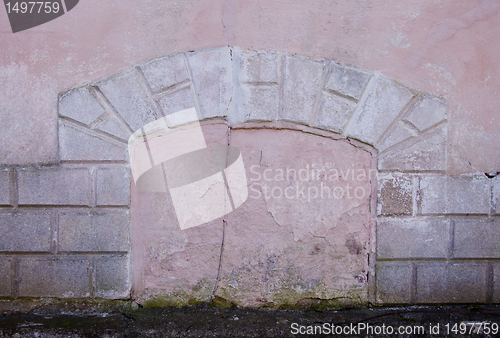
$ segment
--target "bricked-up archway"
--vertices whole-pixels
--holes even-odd
[[[222,118],[230,127],[270,123],[267,128],[291,128],[318,135],[326,133],[371,153],[378,169],[377,194],[371,209],[377,225],[371,235],[369,282],[365,283],[368,295],[357,300],[363,302],[370,298],[382,303],[425,303],[500,302],[500,265],[493,260],[500,257],[498,246],[499,223],[498,218],[500,187],[499,178],[489,179],[484,176],[446,176],[447,106],[440,98],[409,89],[377,73],[328,60],[314,60],[278,52],[256,52],[224,47],[171,55],[145,62],[96,83],[74,88],[59,96],[59,166],[44,168],[17,168],[1,172],[1,179],[11,185],[11,196],[1,203],[17,210],[4,210],[0,217],[9,220],[10,240],[3,238],[0,244],[2,269],[13,273],[3,275],[1,296],[35,296],[128,298],[132,283],[130,259],[130,184],[127,149],[127,138],[142,125],[179,110],[194,107],[204,119]],[[21,239],[20,235],[34,223],[41,224]],[[43,284],[39,283],[38,270],[46,271]],[[134,273],[134,287],[140,284],[141,274]]]

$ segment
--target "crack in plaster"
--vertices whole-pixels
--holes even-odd
[[[227,213],[223,217],[223,227],[221,245],[219,260],[218,270],[216,279],[214,287],[211,295],[209,299],[211,301],[214,299],[218,286],[222,269],[222,263],[224,248],[225,236],[227,221]],[[229,153],[231,138],[231,127],[227,126],[227,146],[226,163],[225,168],[229,167],[228,166],[230,153]],[[230,194],[230,190],[229,188],[227,179],[224,173],[222,173],[224,178],[224,183],[226,187],[228,194]],[[225,210],[227,211],[227,206],[226,193],[224,198]],[[234,211],[234,205],[230,195],[228,196],[231,200],[231,205]]]

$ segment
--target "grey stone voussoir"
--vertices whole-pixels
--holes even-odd
[[[93,89],[89,84],[81,87],[73,89],[61,94],[59,98],[59,106],[58,111],[59,115],[72,119],[87,125],[91,124],[95,120],[106,112],[105,108],[98,101]]]
[[[191,87],[189,85],[184,87],[178,88],[171,92],[163,93],[156,98],[161,108],[165,115],[168,115],[183,110],[194,107],[196,107],[195,101]]]
[[[325,60],[321,61],[313,60],[297,56],[287,55],[285,62],[284,81],[282,94],[283,98],[282,110],[280,114],[279,119],[286,121],[299,122],[297,123],[308,124],[315,107],[316,101],[321,93],[323,87],[325,68],[328,64]]]
[[[370,77],[370,73],[366,71],[334,62],[332,62],[330,75],[325,85],[325,89],[331,90],[351,98],[355,100],[359,100],[367,84]]]
[[[239,123],[247,121],[272,121],[276,120],[279,108],[280,100],[280,89],[282,61],[283,57],[281,53],[270,51],[247,51],[237,48],[233,48],[233,55],[234,89],[233,94],[236,102],[236,110],[229,118],[229,123]]]
[[[178,53],[152,60],[139,66],[143,73],[145,78],[154,94],[163,91],[181,83],[189,80],[189,76],[183,54]]]
[[[247,51],[237,48],[233,48],[233,58],[235,61],[235,69],[238,73],[237,79],[241,83],[271,83],[278,84],[280,79],[281,67],[281,54],[273,51],[265,52]]]
[[[103,136],[96,133],[89,129],[59,120],[59,152],[60,160],[65,161],[127,161],[128,155],[126,144]]]
[[[201,118],[227,117],[229,113],[233,87],[232,72],[231,50],[227,47],[218,48],[186,53],[186,56],[192,83],[200,111]]]
[[[279,89],[277,85],[259,85],[245,84],[240,87],[240,90],[242,97],[237,104],[241,122],[246,121],[273,121],[276,117],[279,107]]]
[[[95,126],[94,130],[95,129],[106,133],[126,142],[132,133],[127,125],[124,124],[118,117],[111,113],[108,117]]]
[[[356,102],[353,101],[340,96],[338,96],[326,91],[322,95],[322,101],[313,126],[323,129],[329,130],[340,134],[344,130],[356,107]]]
[[[390,149],[381,153],[379,157],[378,164],[379,170],[424,171],[446,171],[446,157],[447,151],[446,147],[447,133],[447,128],[445,124],[428,133],[409,139]]]
[[[443,101],[433,96],[425,95],[418,103],[413,109],[404,119],[409,122],[421,131],[423,131],[442,121],[446,120],[447,116],[448,107]]]
[[[394,127],[386,136],[380,143],[377,147],[380,153],[389,148],[398,144],[412,137],[417,136],[404,122],[398,121]]]
[[[144,125],[157,119],[163,115],[158,111],[154,102],[147,92],[147,88],[142,79],[139,73],[135,68],[127,72],[100,82],[96,84],[114,109],[124,120],[133,131],[137,130]]]
[[[370,90],[365,101],[360,102],[361,106],[357,108],[355,115],[348,125],[345,134],[350,137],[354,138],[372,145],[376,144],[391,124],[399,115],[408,102],[415,95],[412,91],[385,77],[376,77],[373,89]]]

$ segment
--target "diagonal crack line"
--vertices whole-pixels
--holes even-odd
[[[225,237],[225,233],[227,222],[226,218],[227,216],[227,198],[229,197],[226,193],[224,199],[224,204],[225,214],[223,220],[223,227],[221,245],[219,260],[218,270],[216,279],[214,287],[211,295],[209,301],[211,302],[214,298],[217,290],[222,268],[222,260],[224,248]],[[230,149],[229,148],[230,144],[231,128],[232,127],[228,126],[227,137],[227,146],[226,163],[225,168],[227,168],[229,161],[229,153]],[[227,179],[224,174],[224,172],[222,172],[227,191],[228,190],[229,192],[229,188],[228,184]],[[233,201],[230,202],[233,204]],[[233,208],[234,211],[234,205]]]

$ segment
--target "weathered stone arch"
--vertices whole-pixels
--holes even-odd
[[[224,47],[220,48],[175,54],[152,60],[121,72],[94,84],[76,88],[61,94],[59,101],[60,131],[60,161],[91,160],[126,160],[126,155],[117,144],[124,144],[132,133],[143,125],[168,114],[195,106],[203,118],[225,118],[229,125],[247,122],[271,121],[291,122],[334,132],[347,138],[360,141],[374,147],[380,155],[379,170],[446,171],[446,128],[447,108],[442,99],[407,88],[381,74],[328,60],[315,60],[277,52],[254,52]],[[98,148],[108,142],[107,150]]]
[[[127,138],[143,125],[180,110],[195,107],[203,119],[224,119],[230,127],[248,123],[292,123],[313,133],[332,132],[356,146],[369,150],[377,160],[378,180],[376,210],[377,232],[376,267],[371,261],[378,282],[369,290],[371,298],[383,303],[481,302],[498,301],[498,290],[494,291],[488,272],[493,268],[488,260],[473,264],[461,258],[488,258],[484,252],[469,254],[465,246],[457,245],[456,239],[464,237],[469,214],[490,215],[498,212],[492,193],[492,181],[482,176],[446,177],[447,105],[441,98],[410,89],[378,73],[329,60],[315,60],[273,51],[259,52],[222,47],[174,54],[148,61],[120,72],[106,79],[61,93],[59,100],[59,152],[62,168],[70,170],[77,166],[88,168],[93,186],[89,206],[104,214],[128,209],[130,202],[127,145]],[[104,244],[90,249],[107,259],[100,268],[118,272],[107,282],[94,286],[94,295],[111,298],[126,296],[130,286],[129,253],[128,237],[116,254]],[[115,223],[104,236],[113,237],[113,231],[122,233],[128,231],[128,225]],[[471,282],[476,286],[464,293],[460,291],[460,285]],[[431,290],[424,282],[434,277],[437,282]],[[82,223],[97,237],[99,229]],[[485,228],[492,222],[484,218]],[[468,271],[462,276],[457,271]]]

